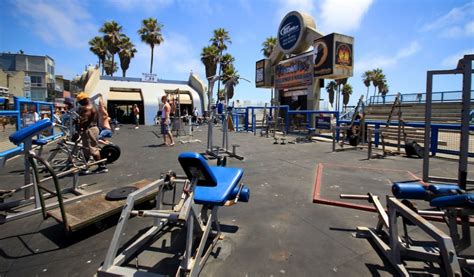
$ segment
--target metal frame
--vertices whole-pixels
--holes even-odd
[[[161,275],[148,272],[138,271],[138,269],[122,266],[126,262],[138,254],[144,245],[153,239],[166,225],[180,222],[184,222],[186,226],[186,246],[182,261],[177,271],[176,276],[198,276],[215,245],[221,237],[221,232],[218,220],[218,206],[204,206],[199,210],[194,201],[194,189],[197,183],[198,178],[193,178],[190,183],[187,179],[174,179],[173,182],[180,182],[184,183],[184,187],[180,202],[171,210],[162,210],[162,205],[165,182],[163,178],[157,180],[146,186],[130,194],[123,209],[117,226],[103,264],[98,271],[98,276],[161,276]],[[118,251],[122,235],[125,231],[129,219],[131,215],[143,217],[152,217],[155,219],[152,226],[140,237],[119,254]],[[156,209],[152,210],[133,210],[135,201],[154,190],[158,190],[156,197]],[[196,227],[202,235],[197,248],[193,252],[193,236]],[[213,238],[211,243],[206,245],[210,235],[213,231]],[[214,223],[215,230],[211,227]]]
[[[394,197],[387,196],[387,203],[388,211],[386,212],[378,197],[370,193],[366,195],[357,195],[341,194],[339,198],[350,199],[366,200],[373,204],[379,215],[379,219],[375,228],[363,227],[357,227],[358,236],[372,239],[384,255],[394,267],[399,275],[404,276],[411,276],[404,265],[404,260],[422,261],[426,261],[438,263],[440,267],[444,269],[446,276],[461,276],[461,267],[468,267],[472,268],[473,260],[468,259],[457,256],[457,251],[466,247],[466,243],[470,243],[469,224],[463,224],[462,229],[463,237],[459,239],[457,228],[457,217],[458,211],[455,209],[448,209],[448,211],[421,211],[415,212],[400,201]],[[434,239],[434,243],[428,244],[424,241],[420,247],[413,238],[409,237],[406,226],[406,222],[410,222],[415,225],[431,238]],[[423,218],[423,215],[439,215],[448,217],[447,223],[450,231],[450,235],[448,235],[435,226],[430,222]],[[398,218],[400,215],[403,219],[404,240],[399,234]],[[460,212],[465,217],[474,212],[472,211]],[[388,237],[388,240],[383,240],[382,237]],[[388,231],[384,231],[384,226]]]
[[[468,183],[474,182],[473,180],[468,180],[467,177],[468,152],[469,142],[469,122],[471,86],[472,73],[474,73],[472,69],[472,62],[474,59],[474,55],[466,55],[460,60],[456,69],[448,70],[435,70],[427,72],[426,89],[425,122],[424,156],[423,161],[423,181],[427,182],[431,181],[450,182],[457,183],[461,189],[465,190]],[[431,126],[431,121],[432,113],[431,109],[432,105],[432,97],[433,75],[451,75],[454,74],[463,74],[462,95],[461,133],[460,140],[460,151],[458,173],[458,178],[456,179],[443,177],[430,176],[429,169],[430,146]]]

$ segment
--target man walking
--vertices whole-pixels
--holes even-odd
[[[170,130],[170,119],[171,107],[169,103],[167,101],[167,96],[165,95],[163,96],[162,96],[161,100],[163,104],[163,109],[161,115],[161,132],[163,135],[164,142],[163,145],[170,146],[174,146],[174,142],[173,137]],[[169,137],[170,142],[168,145],[167,141],[167,137]]]

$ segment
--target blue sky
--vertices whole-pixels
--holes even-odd
[[[186,80],[190,71],[197,72],[204,80],[204,67],[200,61],[201,48],[208,45],[213,30],[220,27],[227,29],[233,41],[228,50],[236,59],[235,65],[241,76],[254,81],[255,62],[263,57],[260,44],[269,36],[276,36],[278,26],[285,13],[294,10],[303,11],[313,16],[318,30],[325,34],[336,32],[355,37],[355,72],[349,83],[355,88],[351,102],[355,102],[359,95],[367,91],[361,80],[363,71],[379,67],[386,73],[391,95],[397,92],[408,93],[417,93],[425,90],[426,71],[432,69],[447,69],[454,68],[458,59],[468,53],[474,53],[474,2],[458,0],[256,0],[224,0],[220,1],[202,0],[69,0],[62,1],[28,0],[0,0],[0,52],[16,52],[22,49],[27,54],[48,55],[54,58],[56,63],[56,73],[71,78],[82,71],[87,64],[95,64],[97,59],[88,49],[87,42],[98,33],[98,29],[105,21],[114,20],[123,26],[124,33],[131,38],[139,51],[132,61],[127,76],[141,78],[141,73],[149,71],[150,48],[139,40],[137,33],[143,18],[154,17],[163,24],[164,43],[155,48],[154,72],[162,79]],[[269,101],[270,89],[257,89],[253,83],[242,82],[236,89],[235,99],[259,101]],[[435,79],[434,91],[461,90],[460,76]]]

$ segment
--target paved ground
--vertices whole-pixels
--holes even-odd
[[[251,188],[250,202],[220,209],[220,222],[227,226],[224,240],[220,242],[204,268],[201,276],[393,276],[393,271],[365,239],[353,238],[355,226],[374,226],[377,219],[376,214],[349,209],[312,203],[316,174],[316,167],[320,163],[403,170],[421,176],[422,164],[421,160],[398,157],[366,161],[366,152],[356,151],[330,152],[331,144],[325,143],[274,145],[272,139],[261,138],[250,133],[231,133],[231,142],[240,144],[239,152],[245,156],[245,161],[229,160],[228,166],[245,168],[244,183]],[[66,238],[61,228],[53,219],[42,220],[40,214],[1,225],[0,237],[0,276],[92,276],[103,261],[115,228],[112,223],[102,225],[102,231],[96,228],[89,228]],[[109,166],[109,173],[81,176],[81,183],[93,183],[92,188],[108,190],[146,178],[155,179],[169,169],[182,173],[176,157],[183,151],[203,152],[207,130],[195,132],[195,136],[204,142],[200,144],[178,144],[174,147],[157,147],[163,141],[155,135],[156,128],[146,126],[136,130],[124,125],[112,140],[122,148],[122,156],[117,162]],[[343,168],[329,185],[353,186],[357,192],[366,185],[381,195],[389,194],[390,186],[361,184],[360,176],[374,174],[368,171]],[[22,182],[20,158],[9,162],[0,174],[0,189],[18,186]],[[432,174],[455,176],[457,163],[445,160],[432,160]],[[146,219],[133,218],[124,236],[126,241],[145,228],[150,221]],[[351,175],[358,176],[354,181],[347,180]],[[220,132],[216,132],[216,140],[220,141]]]

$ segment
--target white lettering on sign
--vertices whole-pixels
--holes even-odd
[[[289,23],[282,27],[280,31],[280,35],[283,36],[290,34],[299,30],[299,25],[293,26],[291,22]]]

